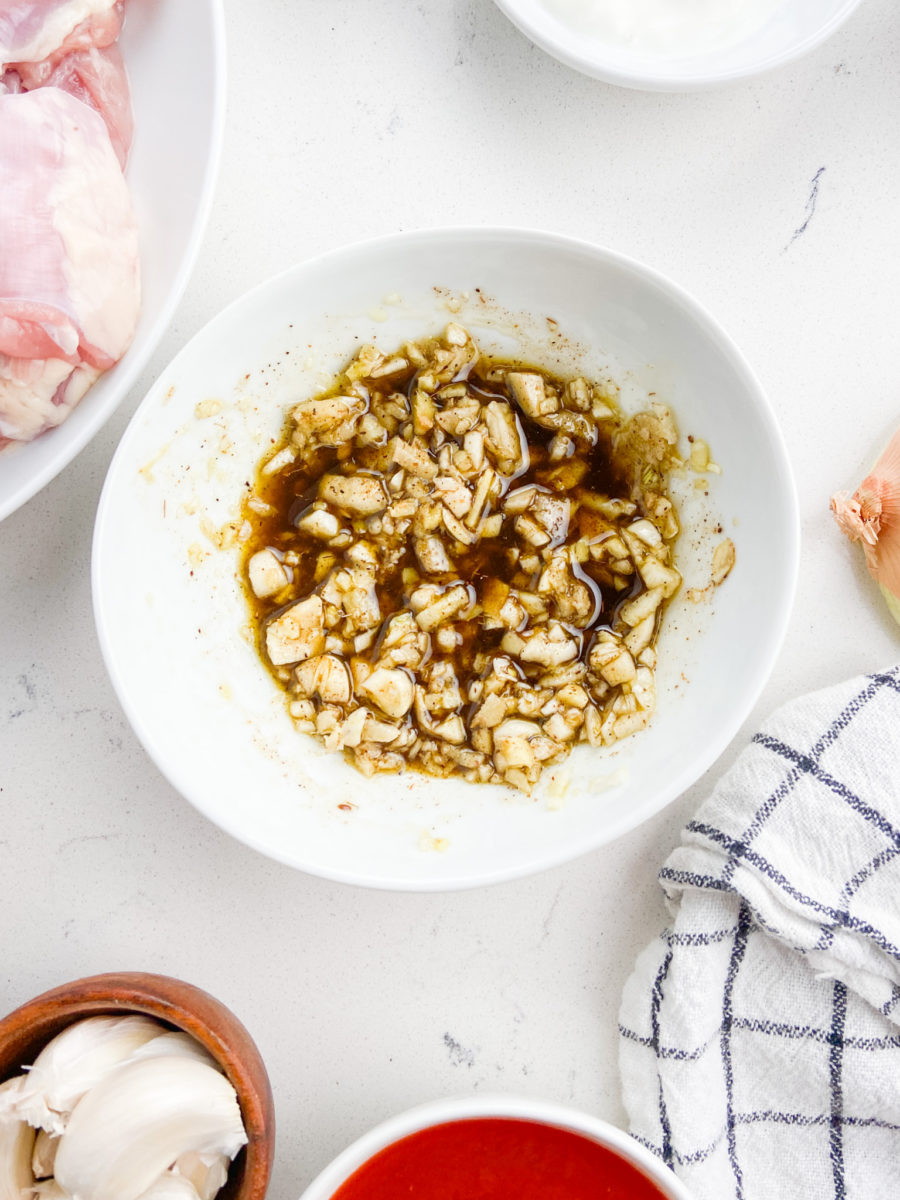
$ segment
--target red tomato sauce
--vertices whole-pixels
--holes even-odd
[[[613,1152],[580,1135],[542,1124],[517,1119],[481,1118],[448,1123],[421,1130],[386,1147],[361,1166],[334,1194],[333,1200],[665,1200],[661,1191],[640,1171]]]

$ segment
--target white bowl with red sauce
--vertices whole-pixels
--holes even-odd
[[[491,1095],[441,1100],[423,1105],[389,1119],[361,1137],[332,1161],[307,1188],[300,1200],[389,1200],[410,1194],[418,1200],[443,1200],[458,1195],[473,1200],[505,1200],[514,1195],[536,1200],[594,1200],[601,1195],[607,1200],[691,1200],[690,1194],[670,1169],[656,1156],[624,1132],[596,1117],[554,1104],[526,1098]]]

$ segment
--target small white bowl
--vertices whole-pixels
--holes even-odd
[[[526,36],[556,59],[577,70],[611,84],[648,91],[685,92],[718,86],[755,76],[788,63],[813,50],[835,32],[857,7],[861,0],[785,0],[758,30],[733,46],[671,59],[611,43],[574,27],[549,9],[543,0],[495,0],[499,7]]]
[[[520,230],[462,229],[402,234],[333,252],[268,281],[221,313],[184,349],[154,385],[120,442],[101,497],[94,540],[93,590],[100,645],[124,710],[152,758],[180,792],[223,829],[277,860],[331,879],[392,889],[449,890],[515,878],[565,861],[613,839],[665,807],[715,761],[745,719],[769,674],[789,619],[798,559],[798,514],[791,473],[779,430],[758,382],[730,340],[694,300],[651,270],[612,252],[559,236]],[[579,745],[565,763],[547,771],[531,799],[510,789],[410,773],[367,778],[292,726],[284,699],[246,636],[249,614],[239,579],[239,550],[216,548],[216,532],[235,520],[246,484],[281,431],[287,406],[321,389],[361,343],[373,341],[387,349],[442,330],[451,319],[468,326],[484,351],[570,373],[618,379],[625,408],[645,408],[651,394],[671,405],[682,433],[707,439],[723,471],[698,490],[691,472],[672,482],[684,528],[675,552],[686,586],[669,607],[659,644],[658,707],[649,729],[606,750]],[[691,603],[686,592],[709,584],[712,549],[727,535],[737,544],[737,566],[706,603]]]
[[[333,1160],[306,1189],[299,1200],[330,1200],[339,1187],[358,1169],[380,1151],[405,1137],[424,1129],[456,1121],[489,1118],[523,1120],[565,1130],[583,1136],[612,1151],[640,1171],[657,1186],[666,1200],[691,1200],[690,1194],[670,1169],[657,1157],[621,1130],[593,1116],[554,1104],[532,1099],[501,1095],[485,1095],[442,1100],[422,1105],[385,1121],[361,1137]]]
[[[225,45],[222,0],[129,0],[121,44],[130,82],[135,121],[135,134],[126,174],[133,195],[139,227],[142,292],[141,311],[134,341],[119,363],[101,377],[62,425],[25,444],[5,448],[0,454],[0,520],[11,514],[54,478],[86,446],[125,398],[168,326],[187,283],[200,246],[213,195],[223,135],[225,107]]]

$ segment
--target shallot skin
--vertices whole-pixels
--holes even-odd
[[[900,431],[898,429],[871,471],[854,493],[838,492],[831,498],[831,507],[840,528],[850,540],[862,543],[869,571],[881,588],[892,615],[900,622]]]

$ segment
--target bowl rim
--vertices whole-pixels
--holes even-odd
[[[314,1178],[301,1195],[300,1200],[331,1200],[336,1190],[379,1151],[414,1133],[443,1124],[472,1119],[505,1119],[522,1120],[550,1126],[585,1136],[613,1151],[638,1168],[663,1192],[666,1200],[692,1200],[683,1183],[660,1158],[630,1135],[612,1124],[588,1113],[553,1102],[511,1094],[489,1093],[482,1095],[451,1097],[425,1103],[388,1118],[363,1134],[342,1151]]]
[[[518,226],[460,226],[417,229],[357,241],[304,260],[267,279],[233,300],[196,333],[158,377],[134,413],[110,463],[98,505],[93,536],[91,572],[92,605],[100,650],[116,695],[135,734],[158,769],[176,791],[214,824],[246,845],[276,861],[327,880],[378,890],[421,893],[460,891],[522,878],[570,862],[612,841],[656,815],[702,776],[727,748],[759,698],[780,653],[792,611],[799,573],[800,517],[797,490],[784,437],[771,404],[756,375],[732,339],[698,300],[663,274],[627,255],[569,235]],[[725,725],[686,766],[678,764],[658,790],[654,808],[640,814],[630,813],[599,829],[573,853],[568,847],[500,869],[440,878],[401,879],[371,876],[339,867],[323,866],[298,854],[262,843],[194,790],[164,744],[159,743],[145,724],[118,667],[112,636],[107,626],[101,580],[107,543],[105,526],[118,470],[160,379],[180,361],[215,322],[291,277],[330,264],[340,265],[358,254],[431,242],[468,242],[472,240],[513,245],[524,240],[548,249],[573,251],[631,272],[661,292],[689,315],[719,348],[736,374],[743,378],[768,435],[785,501],[783,532],[788,567],[779,587],[779,618],[770,624],[765,652],[759,655],[743,687],[743,699]]]
[[[593,54],[584,53],[577,33],[555,37],[522,12],[520,0],[494,0],[498,7],[519,30],[545,52],[570,68],[606,83],[635,90],[678,93],[698,91],[720,87],[765,74],[791,63],[811,52],[833,35],[850,17],[860,4],[862,0],[844,0],[841,8],[817,30],[793,45],[756,63],[729,70],[712,71],[707,74],[682,74],[638,68],[631,70],[615,66]]]
[[[223,150],[226,112],[227,61],[224,0],[202,0],[208,6],[211,24],[214,73],[210,145],[197,206],[185,252],[157,318],[148,331],[144,345],[136,354],[126,352],[117,367],[121,367],[115,392],[100,405],[79,432],[61,445],[52,460],[36,471],[9,496],[0,500],[0,522],[17,511],[60,474],[93,439],[121,405],[155,352],[181,301],[198,259],[213,203]]]
[[[91,1016],[141,1014],[151,1016],[191,1035],[210,1053],[235,1089],[248,1138],[235,1194],[236,1200],[264,1200],[273,1164],[275,1144],[275,1111],[270,1079],[259,1049],[243,1023],[223,1002],[197,986],[168,975],[121,970],[67,981],[26,1001],[0,1019],[0,1047],[7,1049],[18,1070],[36,1051],[70,1024]],[[9,1077],[6,1066],[0,1069],[0,1082]]]

